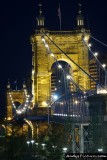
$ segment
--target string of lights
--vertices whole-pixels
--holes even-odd
[[[11,102],[14,109],[16,109],[16,106],[13,100],[11,93],[9,91],[9,97]]]
[[[76,65],[79,69],[83,71],[83,73],[87,75],[92,81],[96,83],[96,87],[97,86],[101,88],[106,90],[104,86],[104,85],[98,83],[95,79],[96,78],[94,78],[89,74],[81,67],[68,56],[56,43],[52,40],[51,39],[45,32],[42,33],[57,47],[64,55]],[[91,47],[91,45],[89,42],[88,47]],[[103,67],[105,67],[104,63],[102,67],[102,68],[106,69]],[[97,54],[96,52],[95,55]],[[48,46],[48,45],[47,44],[47,46]]]
[[[9,92],[9,97],[12,104],[14,111],[15,109],[15,114],[18,115],[20,115],[26,112],[28,111],[26,110],[30,109],[29,105],[30,101],[30,96],[27,91],[28,90],[24,89],[25,101],[21,104],[18,106],[16,106],[14,100],[13,100],[11,92]],[[14,116],[15,116],[15,115],[14,114]]]
[[[88,48],[89,52],[95,60],[98,66],[99,70],[98,72],[99,76],[99,82],[97,82],[97,85],[100,90],[103,90],[101,89],[105,90],[106,93],[107,89],[106,85],[107,85],[106,83],[107,79],[106,81],[107,77],[106,75],[107,75],[106,71],[107,73],[105,66],[106,68],[106,64],[101,64],[97,57],[98,55],[98,53],[96,52],[94,53],[91,48],[92,45],[89,43],[89,45],[86,41],[86,39],[84,36],[83,41],[83,42],[86,46]]]
[[[100,66],[104,71],[106,71],[105,67],[107,66],[105,64],[101,64],[97,57],[98,55],[98,53],[96,52],[94,53],[91,48],[91,44],[89,44],[91,43],[87,44],[85,38],[83,38],[83,43],[85,44],[92,55],[96,60]]]

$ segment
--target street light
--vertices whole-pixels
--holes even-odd
[[[55,152],[55,149],[58,147],[53,145],[52,147],[54,150]]]
[[[33,149],[33,145],[35,141],[33,140],[31,140],[32,147]]]
[[[40,145],[44,146],[43,147],[44,150],[45,144],[44,143]]]
[[[38,143],[35,143],[37,147],[38,147]]]
[[[99,147],[98,152],[103,152],[103,150],[104,149],[100,148]]]
[[[31,140],[32,145],[34,142],[34,140]]]
[[[66,154],[67,149],[65,146],[63,149],[64,154],[65,152]]]
[[[30,141],[27,141],[28,146],[29,148]]]

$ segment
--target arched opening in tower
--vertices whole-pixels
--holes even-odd
[[[16,101],[14,102],[15,108],[13,108],[13,115],[15,115],[17,111],[21,105],[22,104],[18,101]]]
[[[70,80],[70,79],[69,75],[70,77],[72,73],[72,69],[71,67],[67,62],[63,61],[58,61],[54,63],[53,64],[51,70],[52,70],[51,79],[51,93],[52,95],[51,100],[54,104],[53,103],[53,107],[55,107],[55,113],[67,113],[68,111],[68,107],[69,95],[72,89],[72,84]]]
[[[56,93],[57,94],[60,96],[66,93],[67,92],[71,91],[71,82],[69,78],[66,77],[69,76],[71,74],[72,70],[71,66],[66,62],[64,61],[58,61],[54,63],[53,64],[51,70],[52,70],[51,79],[51,93],[54,94]]]
[[[14,103],[16,107],[17,110],[18,108],[21,104],[20,102],[16,101]]]

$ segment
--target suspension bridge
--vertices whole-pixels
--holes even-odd
[[[91,48],[91,44],[87,40],[87,36],[85,32],[81,33],[81,41],[82,47],[86,48],[88,53],[87,58],[82,59],[85,64],[87,59],[90,61],[94,61],[94,65],[96,65],[96,74],[90,74],[89,69],[85,68],[80,65],[71,57],[66,52],[61,49],[58,44],[53,41],[49,36],[50,32],[46,31],[41,32],[37,31],[36,35],[39,35],[39,42],[46,51],[47,56],[52,63],[51,70],[51,95],[49,94],[47,100],[42,102],[42,105],[45,106],[45,112],[35,114],[34,109],[35,111],[34,96],[34,83],[32,86],[32,92],[30,95],[28,92],[25,83],[23,85],[23,89],[21,95],[19,96],[18,93],[20,94],[20,91],[13,91],[11,93],[10,86],[9,82],[7,87],[8,89],[7,95],[8,97],[8,103],[11,103],[12,109],[11,115],[12,116],[8,115],[8,120],[16,119],[21,118],[30,126],[32,133],[32,139],[34,135],[34,127],[31,121],[44,121],[48,123],[49,126],[52,123],[63,124],[65,128],[65,136],[69,134],[73,138],[69,145],[68,140],[69,136],[65,138],[65,144],[70,148],[72,153],[86,153],[90,152],[91,145],[94,143],[94,140],[90,141],[90,136],[92,124],[95,123],[96,125],[105,123],[106,121],[106,109],[104,113],[104,108],[106,108],[106,104],[105,105],[95,106],[99,103],[104,101],[106,102],[106,98],[102,100],[101,96],[106,97],[106,94],[100,96],[99,92],[107,93],[106,82],[106,72],[105,65],[101,64],[97,57],[97,54],[93,52]],[[90,82],[94,85],[94,89],[84,83],[88,83],[83,79],[82,83],[78,82],[74,75],[75,73],[72,68],[74,65],[78,69],[82,76],[86,78]],[[71,62],[70,64],[58,57],[56,53],[54,53],[52,49],[56,47],[59,50],[58,53],[66,59],[66,58]],[[64,33],[58,32],[54,34],[73,34],[72,32]],[[35,80],[33,78],[35,72],[33,67],[32,72],[33,84]],[[15,100],[20,101],[21,98],[23,100],[19,103]],[[98,146],[100,143],[100,138],[98,141]],[[94,103],[92,99],[95,99]],[[70,125],[70,131],[69,128],[69,123]],[[35,108],[38,110],[40,108]],[[104,117],[101,119],[102,115]],[[102,125],[100,127],[102,130]],[[78,137],[78,140],[75,138]],[[17,97],[21,97],[19,99]],[[97,120],[96,122],[95,117]],[[89,63],[88,66],[89,68]]]
[[[107,45],[100,41],[90,34],[90,31],[85,29],[84,24],[84,19],[81,13],[81,9],[79,9],[79,14],[77,17],[77,29],[74,31],[51,31],[44,29],[44,18],[40,7],[40,14],[37,18],[37,25],[39,29],[31,36],[32,54],[32,72],[31,79],[32,81],[31,92],[28,91],[25,83],[24,82],[22,90],[12,90],[11,87],[10,82],[8,82],[7,87],[7,117],[8,124],[12,121],[22,118],[28,125],[31,129],[31,138],[33,139],[36,129],[36,134],[38,134],[38,126],[39,122],[46,122],[48,127],[54,123],[63,125],[65,138],[64,139],[64,144],[71,153],[90,153],[92,152],[97,153],[99,150],[104,153],[106,150],[106,144],[104,140],[106,139],[106,134],[103,133],[103,129],[105,133],[106,133],[107,115],[107,86],[107,73],[105,64],[101,64],[98,58],[98,54],[92,50],[90,42],[90,38],[107,47]],[[41,125],[42,130],[47,128]],[[10,131],[12,127],[7,125]]]

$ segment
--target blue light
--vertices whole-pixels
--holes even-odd
[[[53,95],[53,99],[56,100],[58,99],[58,96],[57,95]]]

